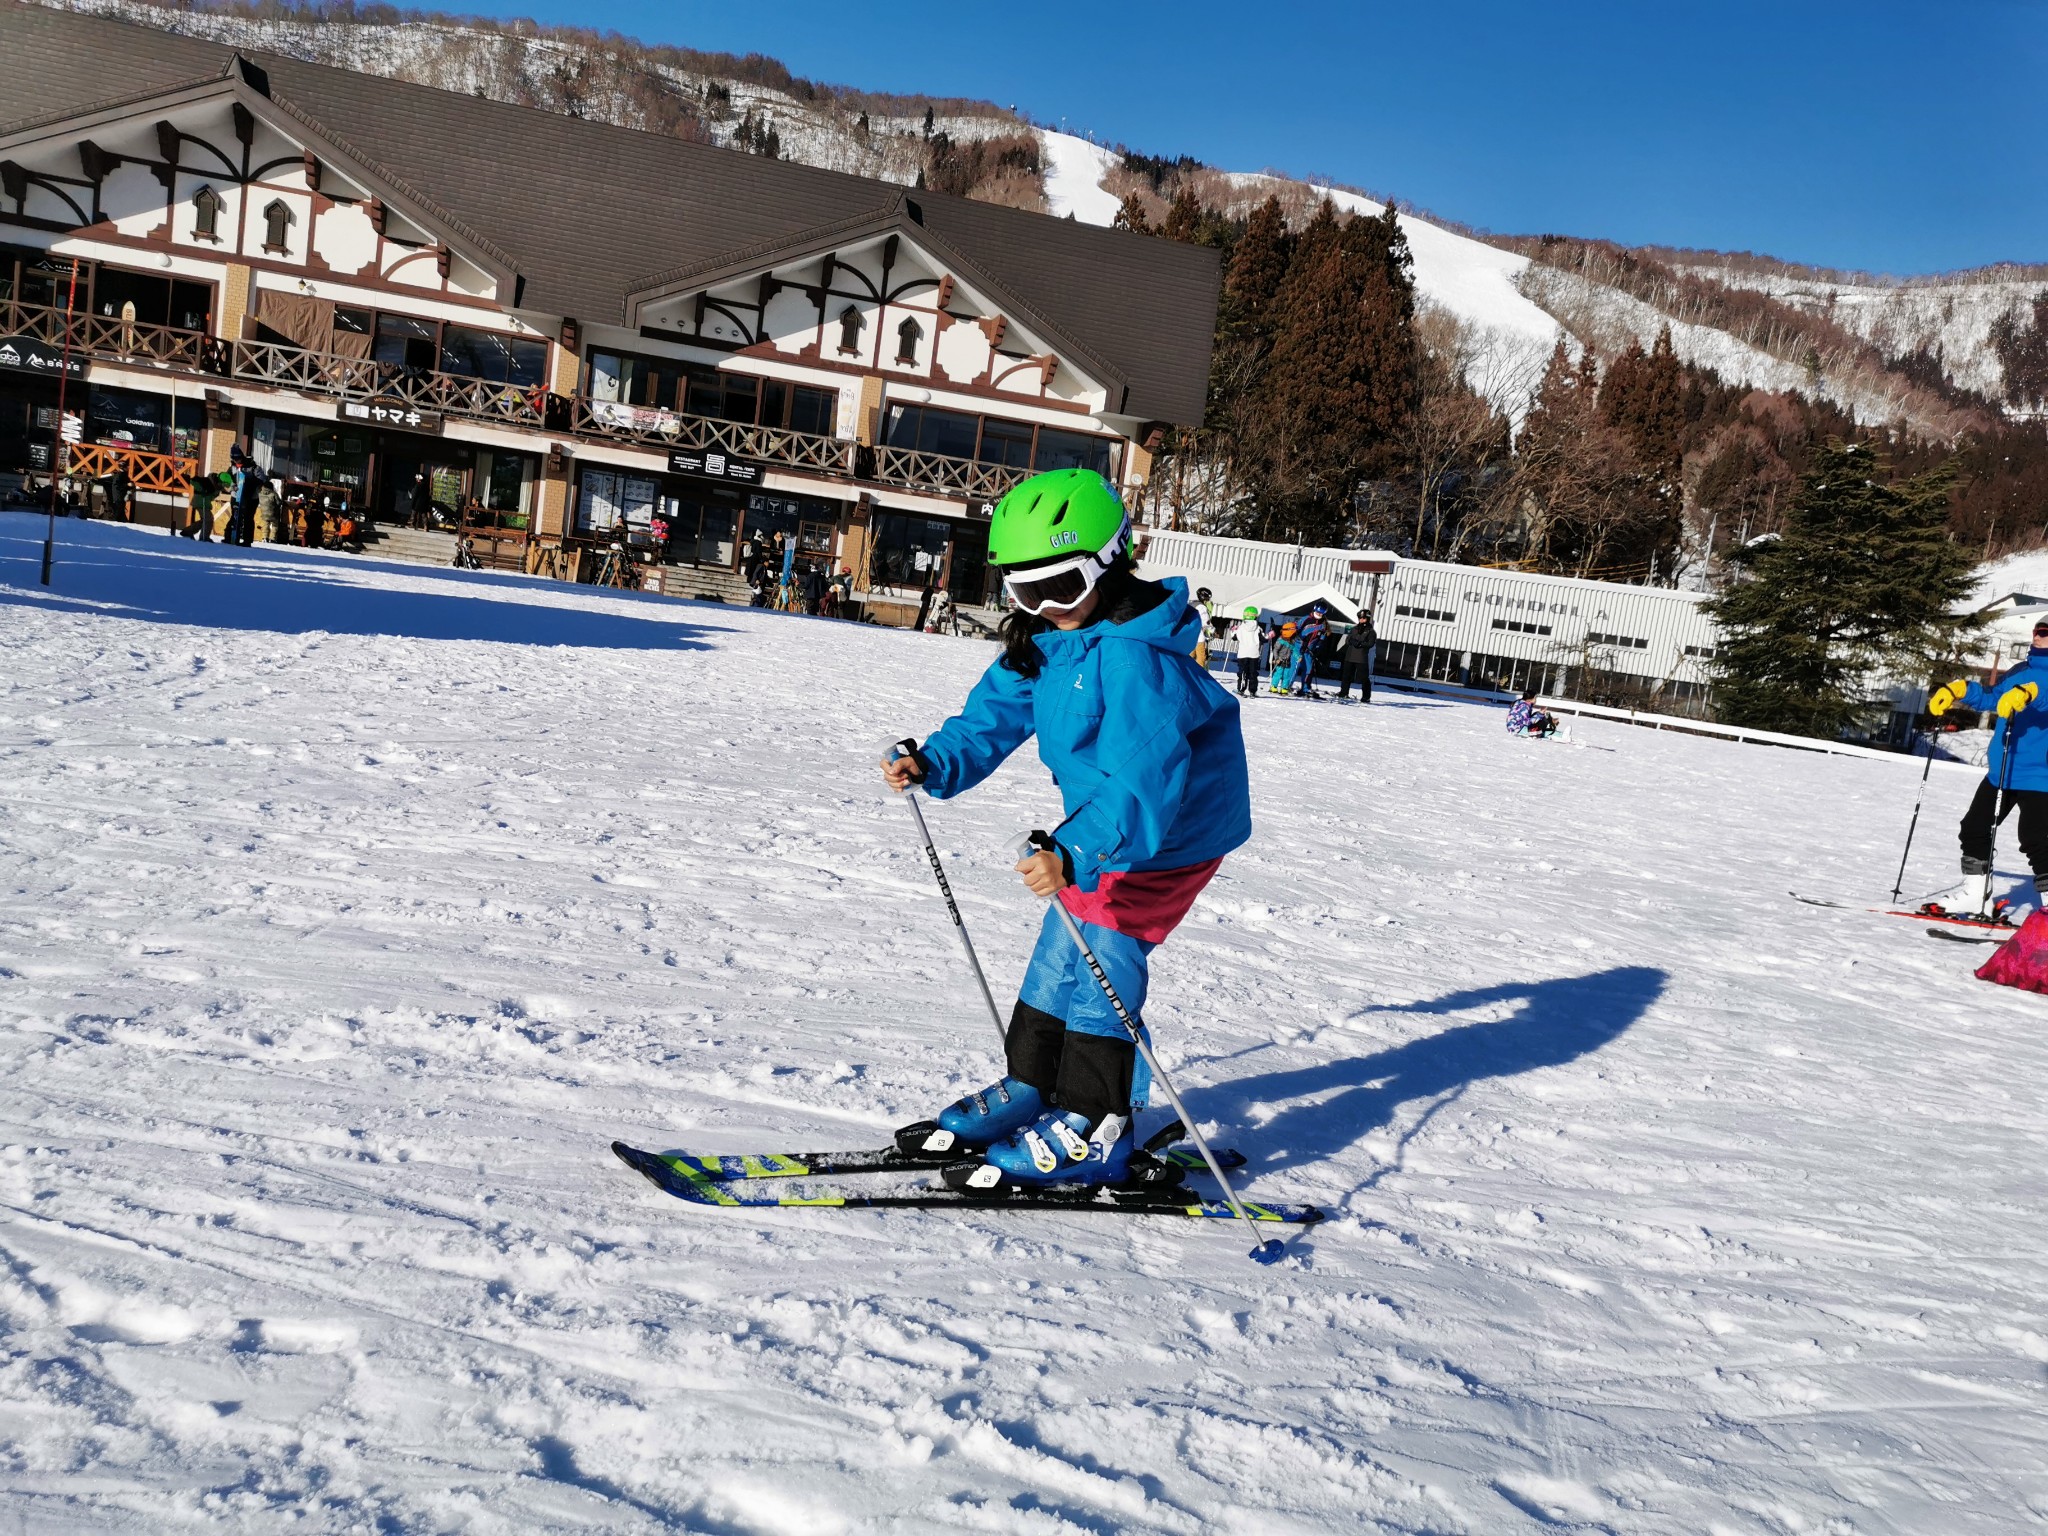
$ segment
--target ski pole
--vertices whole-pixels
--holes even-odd
[[[931,868],[966,957],[977,981],[1004,1052],[1007,1048],[1007,1033],[997,1005],[970,939],[961,913],[921,810],[917,789],[914,785],[904,791],[903,798],[909,807],[924,845]],[[891,759],[914,755],[916,743],[913,738],[891,744],[887,751]]]
[[[1928,752],[1914,807],[1904,848],[1891,899],[1896,904],[1900,898],[1908,860],[1933,759],[1934,746],[1931,733],[1927,739]]]
[[[1995,798],[1990,847],[1987,862],[1992,883],[1995,888],[1996,870],[1996,848],[1999,826],[2004,816],[2012,763],[2014,753],[2011,728],[2014,717],[2003,717],[1994,732],[1994,738],[2000,732],[2004,733],[2001,751],[2002,756],[2000,780]],[[1991,911],[1996,911],[1995,889],[1986,899],[1992,903]]]
[[[1159,1083],[1208,1168],[1221,1187],[1227,1203],[1252,1236],[1255,1244],[1250,1256],[1259,1263],[1272,1263],[1284,1254],[1284,1245],[1276,1239],[1261,1239],[1258,1228],[1236,1194],[1230,1180],[1146,1040],[1136,1021],[1131,1017],[1070,912],[1055,894],[1050,900],[1093,977],[1151,1073]],[[1014,851],[1019,862],[1056,847],[1052,838],[1043,831],[1034,831],[1020,840]]]

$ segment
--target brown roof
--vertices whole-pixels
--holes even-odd
[[[906,190],[890,184],[273,55],[248,54],[268,77],[268,94],[507,254],[522,279],[521,305],[543,312],[617,323],[626,319],[626,298],[654,273],[717,268],[741,251],[797,246],[822,226],[886,219],[901,208]],[[1019,308],[1122,377],[1129,393],[1112,411],[1189,424],[1201,419],[1219,279],[1217,256],[1209,250],[922,191],[908,193],[916,221]],[[0,0],[0,102],[16,125],[167,90],[228,69],[235,53],[225,45],[12,0]]]

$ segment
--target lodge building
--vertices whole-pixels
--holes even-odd
[[[61,414],[72,417],[74,475],[124,469],[159,522],[239,441],[276,480],[334,498],[380,522],[404,521],[416,483],[456,509],[492,564],[571,575],[623,520],[643,550],[662,529],[656,585],[681,595],[739,596],[739,544],[779,530],[883,601],[934,580],[969,605],[990,593],[985,524],[993,500],[1030,472],[1085,464],[1132,492],[1145,481],[1159,432],[1201,419],[1218,282],[1214,252],[164,33],[159,30],[0,0],[0,472],[48,474]]]

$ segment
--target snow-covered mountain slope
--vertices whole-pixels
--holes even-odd
[[[2036,297],[2048,292],[2048,280],[2024,277],[2003,269],[1906,282],[1842,281],[1790,271],[1776,272],[1734,264],[1686,263],[1680,267],[1734,286],[1756,289],[1837,324],[1868,341],[1889,356],[1904,356],[1924,347],[1953,383],[1997,401],[2004,396],[2003,370],[1991,342],[1993,327],[2007,315],[2029,315]]]
[[[1696,1533],[2016,1536],[2048,1515],[2044,1001],[1969,980],[1980,950],[1926,940],[1912,923],[1791,903],[1785,888],[1872,896],[1889,882],[1918,769],[1581,723],[1582,748],[1507,738],[1495,709],[1394,695],[1367,709],[1263,699],[1245,706],[1257,830],[1158,954],[1147,1020],[1197,1114],[1251,1157],[1247,1188],[1334,1212],[1275,1269],[1249,1264],[1241,1232],[1158,1219],[697,1210],[659,1194],[608,1156],[610,1138],[709,1150],[866,1144],[990,1075],[989,1033],[903,808],[876,792],[875,743],[938,723],[993,654],[982,643],[290,551],[199,548],[117,526],[62,524],[53,588],[36,583],[40,519],[0,513],[0,1507],[21,1530],[873,1533]],[[1057,804],[1030,752],[971,795],[927,812],[992,978],[1013,985],[1039,917],[1000,849]],[[1944,839],[1974,776],[1935,772],[1912,888],[1953,878]]]
[[[1120,205],[1119,199],[1103,187],[1104,176],[1121,161],[1117,152],[1078,136],[1042,128],[1037,132],[1044,152],[1047,211],[1055,217],[1071,217],[1080,222],[1106,227],[1113,223]]]

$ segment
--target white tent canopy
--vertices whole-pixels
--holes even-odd
[[[1347,624],[1357,622],[1358,607],[1355,601],[1344,596],[1329,585],[1321,583],[1277,583],[1263,586],[1228,604],[1219,604],[1219,610],[1235,617],[1247,606],[1258,606],[1262,612],[1304,613],[1318,601],[1327,608],[1331,617]]]

